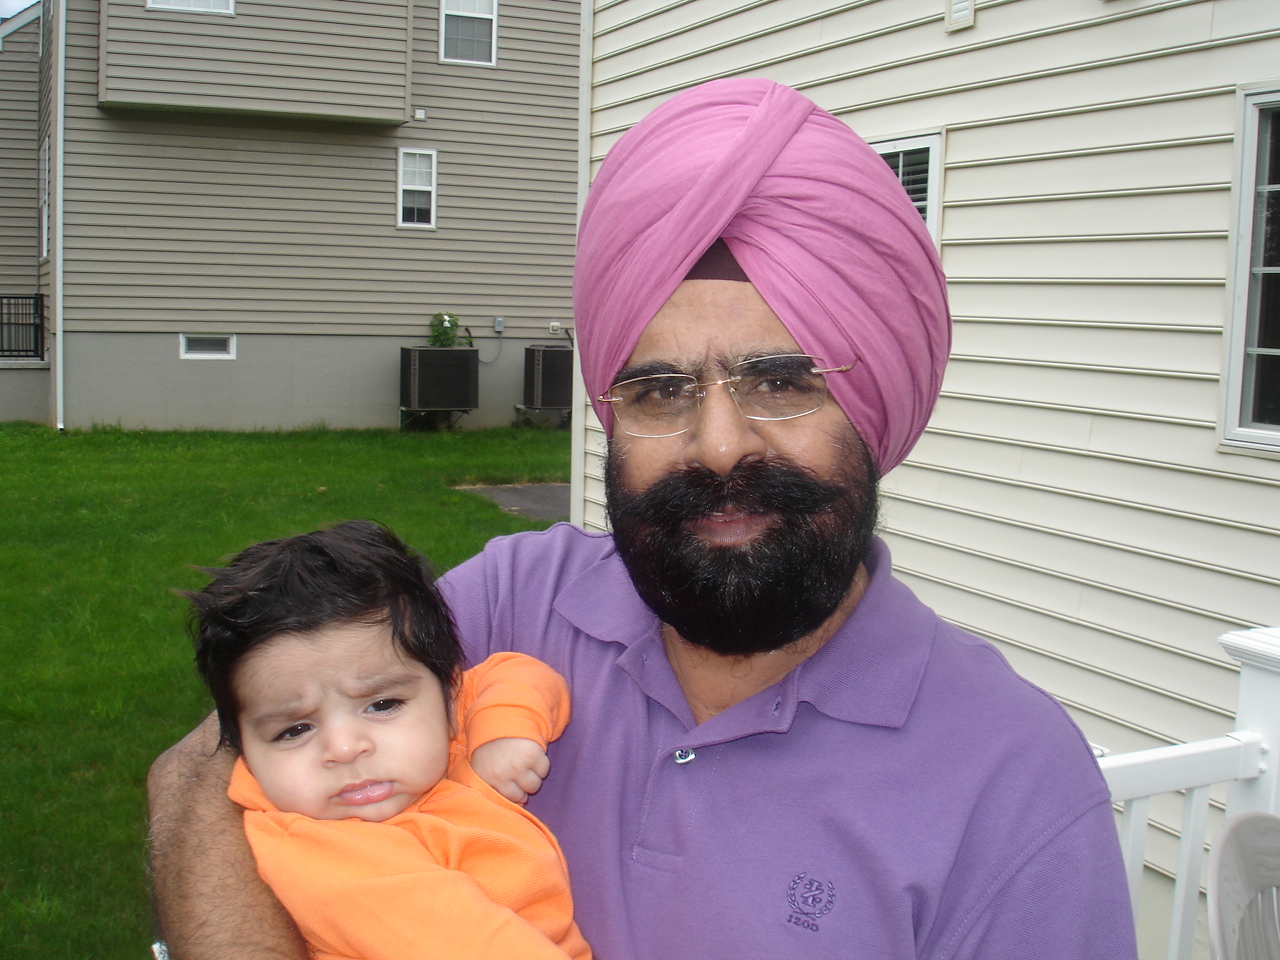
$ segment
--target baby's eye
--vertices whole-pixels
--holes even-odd
[[[368,712],[385,714],[393,712],[404,706],[406,700],[399,698],[382,698],[371,703],[368,708]]]
[[[273,742],[283,742],[298,738],[311,730],[313,726],[309,723],[302,722],[293,725],[285,729],[274,738]]]

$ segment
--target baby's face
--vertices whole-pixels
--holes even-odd
[[[251,651],[238,666],[233,679],[241,707],[240,726],[244,759],[268,798],[280,810],[304,814],[315,819],[386,820],[404,809],[443,778],[448,763],[450,728],[442,685],[423,665],[403,657],[394,644],[389,625],[340,624],[305,634],[280,634]]]

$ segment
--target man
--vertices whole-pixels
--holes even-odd
[[[1053,700],[1015,675],[990,645],[942,622],[893,577],[886,548],[873,537],[876,479],[906,457],[936,399],[950,339],[944,281],[923,223],[880,158],[838,121],[795,92],[764,80],[725,80],[698,87],[663,105],[619,141],[602,167],[583,216],[574,284],[584,379],[610,441],[606,492],[614,536],[588,535],[567,526],[497,541],[446,577],[445,591],[472,659],[512,647],[544,659],[570,680],[575,718],[551,751],[552,773],[529,807],[557,833],[570,864],[578,921],[598,958],[627,958],[1122,958],[1136,953],[1107,790],[1080,734]],[[167,935],[202,946],[178,957],[297,956],[228,824],[235,814],[219,796],[220,761],[203,762],[189,743],[158,763],[152,784],[157,900]],[[208,830],[180,836],[165,824],[193,807],[207,814]]]

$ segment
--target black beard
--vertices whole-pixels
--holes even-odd
[[[849,454],[837,482],[824,482],[786,459],[776,458],[740,462],[726,477],[699,466],[670,473],[639,494],[628,493],[621,480],[617,453],[610,452],[606,472],[607,507],[617,549],[642,600],[686,641],[725,656],[743,656],[780,649],[818,628],[844,600],[871,545],[877,514],[876,468],[860,443],[856,445],[862,461],[856,468]],[[740,546],[712,546],[690,531],[688,522],[731,506],[751,512],[775,513],[775,522],[753,540]]]

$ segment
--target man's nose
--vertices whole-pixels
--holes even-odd
[[[334,723],[326,733],[325,742],[324,762],[331,764],[344,764],[353,762],[360,757],[372,754],[374,750],[374,742],[360,723]]]
[[[760,422],[745,417],[732,396],[727,383],[706,385],[694,423],[688,433],[683,457],[687,465],[698,465],[725,476],[739,463],[746,459],[767,456],[768,446],[759,428]]]

